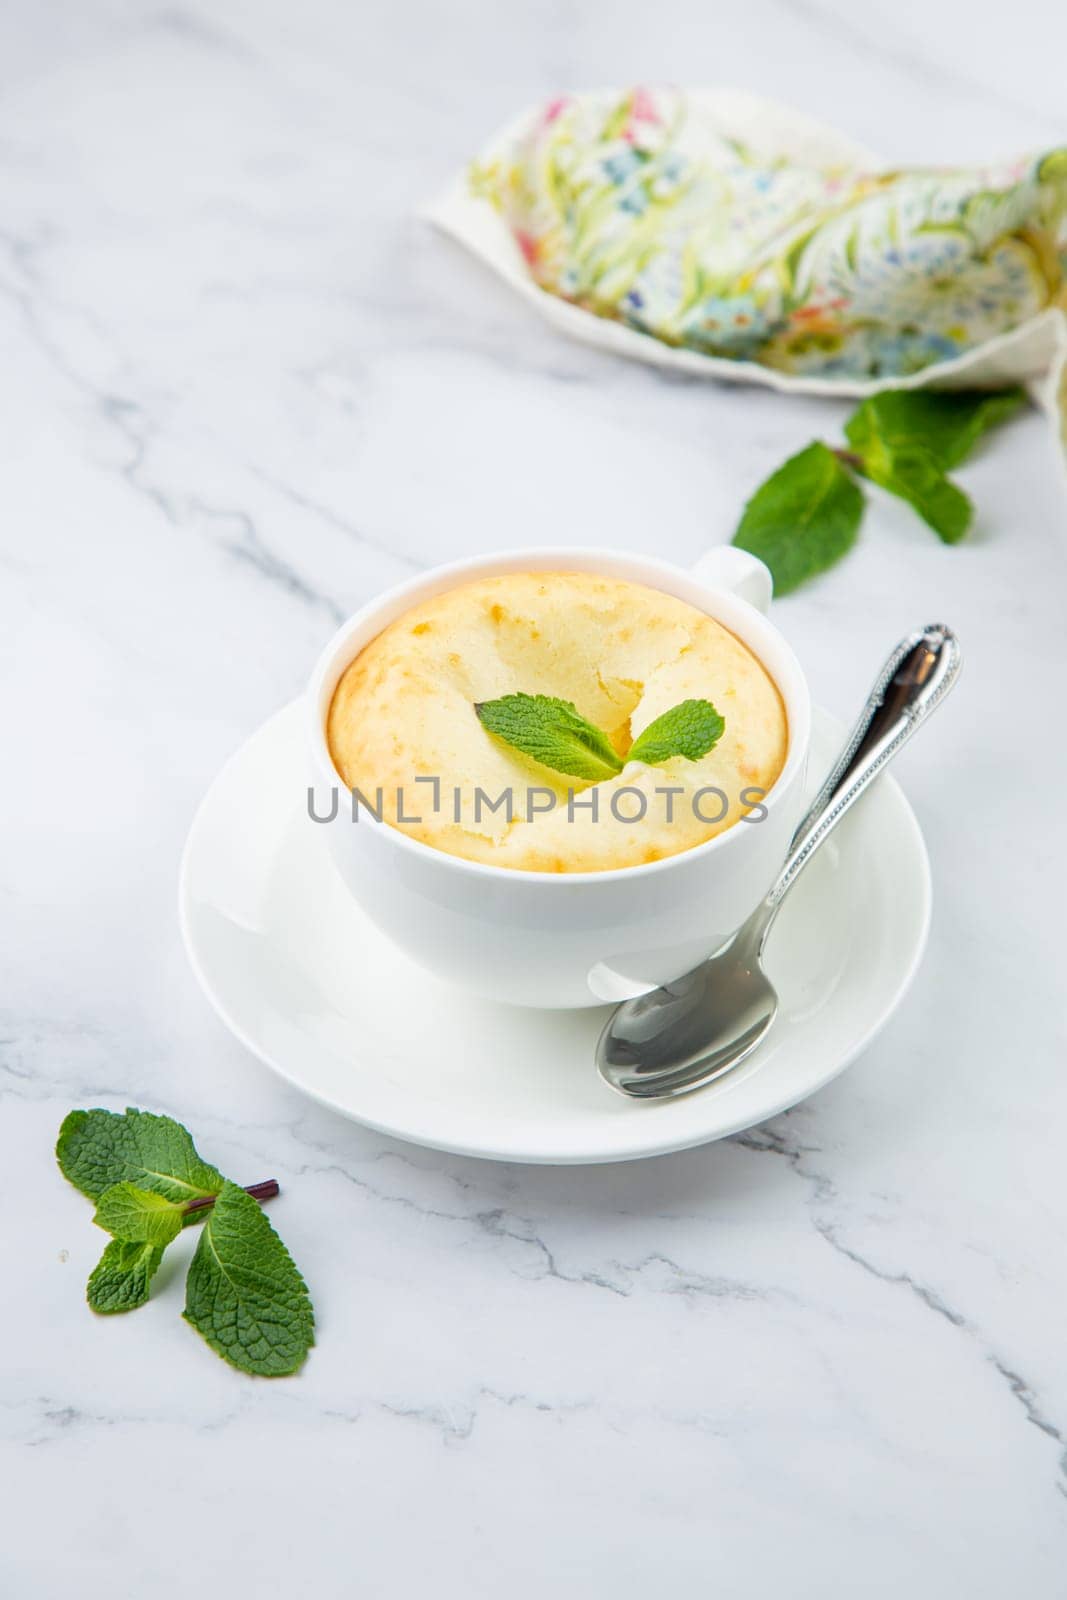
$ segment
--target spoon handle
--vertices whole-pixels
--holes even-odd
[[[839,758],[795,832],[786,861],[759,914],[761,944],[784,897],[808,861],[851,806],[898,753],[955,684],[962,665],[961,649],[954,633],[943,625],[930,625],[906,637],[889,656]]]

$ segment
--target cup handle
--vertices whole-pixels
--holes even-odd
[[[732,545],[721,545],[712,548],[698,560],[692,570],[697,578],[712,585],[729,590],[764,614],[768,612],[773,592],[773,582],[769,569],[758,558]]]

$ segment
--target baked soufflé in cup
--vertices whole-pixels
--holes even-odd
[[[464,584],[413,606],[364,647],[341,676],[330,704],[326,732],[332,760],[345,785],[389,825],[438,850],[476,862],[533,873],[598,872],[644,864],[683,852],[758,814],[758,799],[772,787],[787,759],[788,725],[782,698],[761,662],[733,633],[699,609],[654,588],[592,572],[507,573]],[[594,782],[557,771],[500,739],[484,726],[478,708],[510,695],[550,697],[569,704],[606,737],[622,770]],[[686,701],[710,702],[725,724],[712,748],[695,760],[679,754],[653,764],[627,759],[631,747],[654,721]]]

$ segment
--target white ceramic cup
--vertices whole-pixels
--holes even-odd
[[[603,549],[528,548],[442,566],[398,586],[368,604],[339,629],[316,664],[307,697],[316,817],[329,816],[333,792],[341,791],[335,819],[327,823],[306,822],[324,833],[343,880],[363,909],[405,953],[437,976],[497,1000],[541,1008],[578,1008],[628,998],[679,976],[721,945],[747,917],[774,880],[801,814],[810,730],[810,699],[804,676],[789,646],[764,614],[771,598],[770,576],[761,562],[733,547],[718,547],[688,571],[660,561]],[[781,774],[764,799],[765,820],[737,824],[699,846],[648,864],[598,872],[546,874],[473,862],[435,849],[360,811],[357,822],[326,745],[326,717],[338,679],[353,659],[388,624],[418,603],[466,582],[500,574],[534,571],[592,571],[664,591],[709,614],[735,634],[760,659],[782,694],[788,720],[788,752]]]

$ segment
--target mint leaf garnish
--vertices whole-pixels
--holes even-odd
[[[208,1215],[188,1275],[185,1317],[219,1355],[241,1370],[264,1377],[291,1374],[301,1366],[314,1340],[314,1318],[306,1287],[287,1250],[256,1202],[243,1190],[227,1181]]]
[[[863,495],[841,461],[827,445],[815,441],[786,462],[761,485],[747,503],[732,543],[760,558],[771,571],[775,595],[788,594],[806,580],[828,569],[845,555],[855,542],[863,510]]]
[[[627,760],[655,765],[676,756],[683,756],[692,761],[700,759],[710,751],[722,736],[725,728],[724,720],[708,700],[691,699],[682,702],[658,717],[643,730],[629,750]]]
[[[172,1118],[128,1108],[124,1115],[100,1109],[71,1111],[62,1125],[56,1149],[57,1160],[66,1178],[94,1201],[116,1183],[127,1182],[177,1202],[219,1193],[223,1180],[216,1169],[201,1160],[186,1129]]]
[[[530,758],[558,772],[588,780],[599,781],[617,775],[622,769],[622,763],[606,735],[583,717],[572,703],[549,696],[514,693],[497,699],[476,704],[474,710],[486,730]]]
[[[184,1225],[185,1207],[153,1192],[141,1189],[126,1181],[110,1186],[100,1198],[93,1221],[117,1240],[152,1244],[165,1247],[178,1235]]]
[[[125,1312],[143,1305],[148,1299],[150,1283],[163,1257],[165,1247],[154,1243],[114,1239],[108,1243],[98,1264],[88,1279],[86,1297],[91,1308],[98,1313],[109,1314]]]
[[[129,1311],[145,1303],[165,1250],[187,1223],[206,1221],[188,1276],[186,1318],[226,1360],[246,1371],[274,1376],[296,1371],[313,1342],[313,1314],[304,1281],[257,1202],[278,1195],[278,1183],[271,1178],[241,1190],[200,1158],[187,1129],[171,1118],[129,1108],[123,1115],[98,1109],[71,1111],[62,1125],[55,1152],[62,1171],[75,1186],[97,1203],[93,1221],[113,1235],[87,1284],[87,1298],[92,1310],[107,1314]]]
[[[516,693],[475,705],[476,714],[488,731],[525,755],[560,773],[596,781],[619,775],[627,761],[636,760],[652,766],[678,755],[697,760],[708,753],[721,736],[726,725],[709,701],[694,699],[682,702],[649,724],[622,760],[604,733],[580,715],[572,703],[547,696]]]
[[[990,392],[945,392],[889,390],[865,399],[845,425],[844,433],[853,451],[865,456],[877,441],[890,453],[921,444],[944,472],[962,463],[984,433],[1017,411],[1026,398],[1021,388]]]

